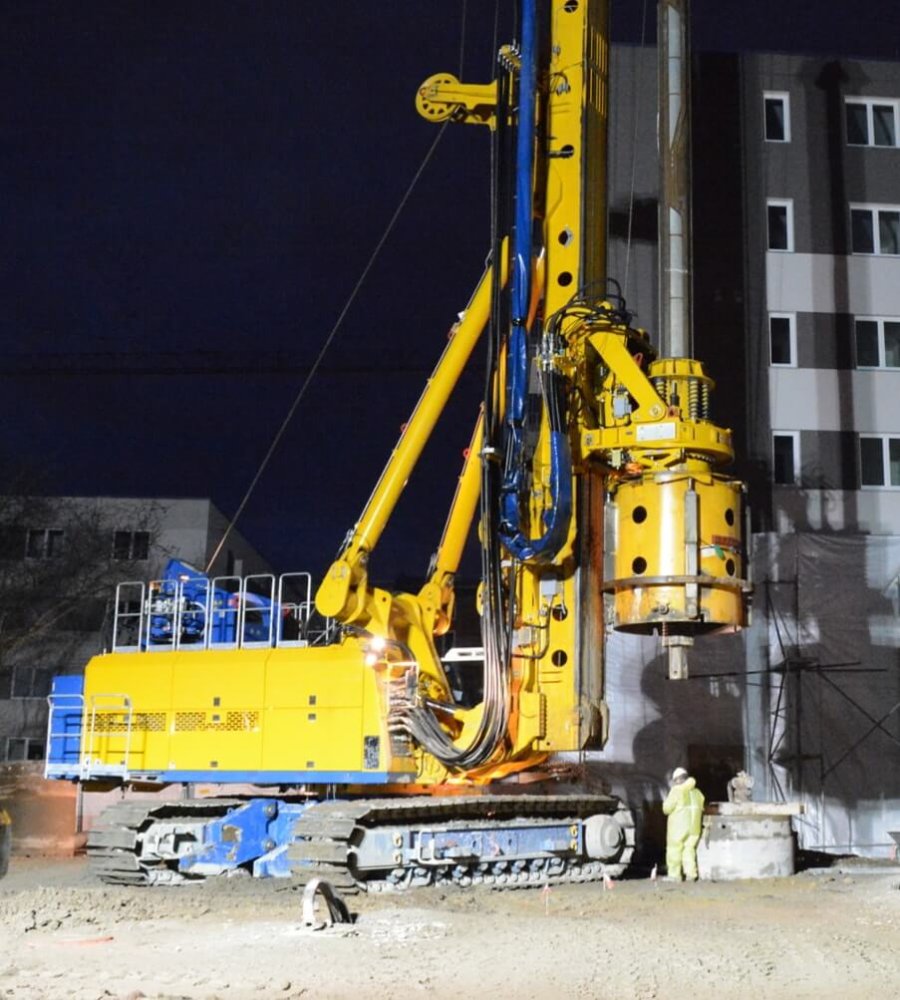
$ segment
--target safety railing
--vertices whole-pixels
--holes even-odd
[[[303,646],[310,642],[309,631],[314,610],[312,598],[312,579],[311,574],[304,572],[281,574],[278,584],[278,605],[280,612],[278,623],[277,644],[281,646]]]
[[[118,583],[116,590],[113,624],[112,647],[113,652],[126,652],[139,650],[144,640],[143,627],[145,614],[146,588],[144,583],[139,581]]]
[[[177,646],[183,583],[175,579],[154,580],[149,583],[142,632],[142,648],[151,651],[163,651]]]
[[[243,648],[260,648],[274,645],[275,628],[274,623],[274,615],[279,612],[275,602],[275,576],[268,574],[258,574],[245,577],[242,584],[240,603],[239,634]]]
[[[214,577],[211,583],[208,606],[210,627],[205,636],[204,648],[219,649],[238,649],[241,632],[241,599],[243,588],[242,578],[235,576]]]
[[[81,770],[82,733],[84,722],[84,696],[79,693],[53,693],[47,697],[48,713],[46,746],[47,750],[44,774],[46,778],[69,776]]]
[[[124,582],[117,585],[113,625],[112,651],[119,652],[286,647],[300,647],[329,641],[334,629],[334,623],[317,615],[313,599],[311,574],[305,572],[284,573],[276,578],[273,574],[254,574],[243,578],[237,576],[168,578],[148,582]]]

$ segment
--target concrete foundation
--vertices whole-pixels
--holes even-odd
[[[777,803],[712,803],[703,819],[703,831],[698,848],[698,867],[701,878],[715,881],[788,876],[795,873],[795,839],[791,824],[791,816],[800,814],[800,805]]]

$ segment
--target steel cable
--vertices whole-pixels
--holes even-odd
[[[245,508],[307,390],[367,277],[378,257],[437,147],[449,122],[444,122],[430,146],[384,230],[323,344],[317,356],[286,414],[246,491],[234,515],[229,522],[205,569],[206,574],[210,572],[226,541]]]

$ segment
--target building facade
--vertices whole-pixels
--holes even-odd
[[[763,289],[748,300],[747,329],[754,366],[749,395],[756,403],[750,438],[753,454],[768,461],[772,483],[772,529],[849,531],[878,535],[900,535],[900,66],[894,63],[815,59],[800,56],[758,55],[743,57],[748,290]]]
[[[894,846],[888,832],[900,826],[900,63],[762,53],[694,56],[692,72],[693,329],[695,354],[715,379],[713,419],[734,430],[737,475],[748,484],[753,520],[754,624],[739,637],[710,639],[692,653],[691,680],[668,684],[656,642],[616,637],[609,646],[608,685],[613,737],[602,757],[639,813],[652,817],[667,770],[681,763],[695,770],[710,799],[724,795],[723,777],[742,766],[755,776],[757,798],[800,800],[806,809],[797,827],[802,847],[887,856]],[[629,304],[656,341],[657,82],[656,51],[623,46],[612,53],[611,273],[624,283]]]

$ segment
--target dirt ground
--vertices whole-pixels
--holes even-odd
[[[60,861],[14,858],[8,875],[0,884],[0,997],[18,1000],[120,998],[170,998],[256,1000],[267,997],[363,1000],[428,995],[436,997],[597,998],[616,1000],[662,998],[872,998],[900,993],[900,867],[802,873],[789,879],[680,885],[643,879],[623,880],[606,889],[597,885],[509,891],[431,889],[347,897],[356,922],[317,931],[302,927],[299,891],[282,882],[229,879],[189,886],[142,890],[105,887],[93,881],[83,860]]]

